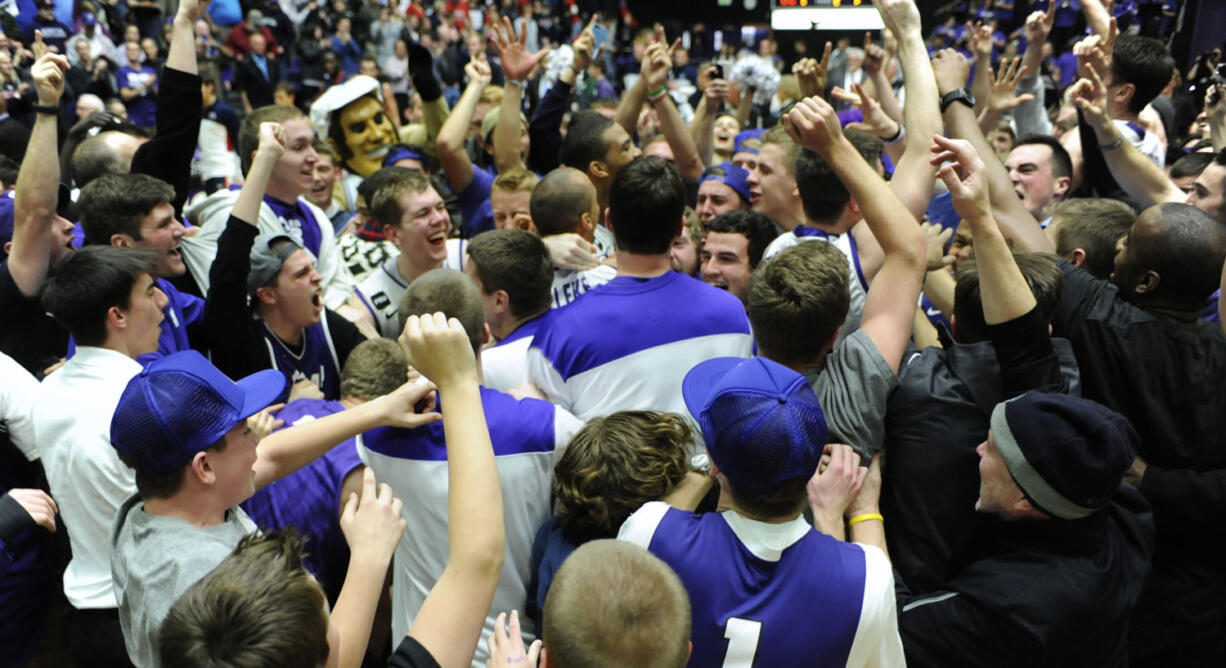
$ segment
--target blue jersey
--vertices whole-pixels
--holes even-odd
[[[651,502],[632,515],[622,527],[618,538],[643,546],[675,570],[689,594],[692,611],[692,666],[900,666],[905,664],[897,627],[892,570],[887,558],[878,548],[840,541],[814,530],[800,517],[785,523],[757,522],[732,511],[699,515],[674,509],[661,502]]]
[[[338,521],[342,487],[345,477],[362,463],[358,455],[354,438],[349,438],[303,468],[259,490],[241,506],[262,531],[292,526],[307,539],[305,563],[331,595],[336,595],[344,579],[349,551]],[[288,403],[276,416],[285,422],[284,429],[345,410],[340,401],[300,398]]]
[[[261,322],[265,345],[269,353],[273,368],[282,371],[289,381],[285,396],[288,396],[289,387],[302,380],[310,380],[318,386],[326,398],[339,400],[340,390],[339,386],[340,364],[327,324],[326,311],[318,324],[304,328],[301,350],[294,351],[270,330],[266,323]]]

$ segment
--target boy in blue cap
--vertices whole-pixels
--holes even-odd
[[[137,666],[155,666],[157,630],[171,604],[187,588],[226,557],[243,537],[257,529],[238,505],[262,487],[298,469],[358,432],[382,425],[417,426],[441,419],[437,412],[415,413],[413,407],[434,389],[431,384],[405,385],[384,399],[276,433],[256,443],[246,419],[267,408],[285,389],[286,377],[277,370],[263,370],[234,383],[196,351],[182,351],[163,358],[145,367],[124,389],[111,422],[111,443],[123,461],[136,470],[137,493],[120,506],[111,535],[111,566],[120,619],[129,656]]]
[[[871,545],[841,542],[843,512],[849,511],[852,537],[883,542],[875,492],[858,495],[867,473],[848,445],[826,446],[826,423],[817,398],[802,375],[768,359],[715,358],[697,365],[684,377],[683,392],[686,405],[699,422],[713,464],[712,472],[721,483],[720,512],[697,515],[655,501],[645,505],[623,524],[618,538],[640,545],[665,561],[678,573],[692,600],[693,665],[900,665],[903,648],[897,631],[891,566],[882,550]],[[814,530],[801,515],[807,489],[816,522],[833,536]],[[815,475],[825,449],[832,456],[828,467]],[[821,624],[801,623],[820,616]]]

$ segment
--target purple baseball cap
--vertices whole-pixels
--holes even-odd
[[[699,183],[711,180],[720,182],[733,189],[747,204],[750,200],[750,191],[747,181],[749,174],[747,170],[728,161],[726,161],[718,165],[707,168],[703,173]]]
[[[268,406],[284,392],[288,380],[282,372],[272,369],[257,372],[236,382],[231,380],[197,351],[187,350],[168,355],[151,363],[129,382],[122,394],[111,422],[110,436],[112,446],[131,460],[141,472],[153,476],[164,475],[189,463],[196,454],[213,446],[240,422]]]
[[[781,483],[792,478],[812,476],[816,471],[826,444],[827,425],[816,395],[802,375],[775,362],[759,357],[749,359],[726,357],[708,360],[693,367],[683,381],[683,397],[687,407],[699,424],[711,459],[738,490],[755,495],[768,493]]]

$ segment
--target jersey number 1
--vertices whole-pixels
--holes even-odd
[[[727,620],[724,636],[729,642],[728,647],[723,664],[723,668],[748,668],[752,665],[760,637],[762,622],[732,617]]]

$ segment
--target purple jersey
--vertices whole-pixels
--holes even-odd
[[[692,609],[692,666],[828,666],[903,665],[903,651],[897,628],[892,570],[884,554],[878,549],[840,541],[814,530],[801,518],[782,523],[756,522],[731,511],[698,515],[652,501],[631,516],[622,527],[618,538],[643,546],[675,569],[689,595]]]
[[[264,342],[270,354],[273,368],[282,371],[289,381],[287,388],[302,380],[312,380],[328,399],[338,399],[340,392],[339,384],[340,364],[327,324],[327,311],[316,324],[303,329],[303,342],[299,350],[293,350],[279,338],[263,323]]]
[[[291,526],[307,538],[305,563],[329,592],[338,590],[344,579],[349,551],[338,522],[341,490],[345,477],[362,463],[357,452],[354,438],[349,438],[298,471],[263,488],[241,505],[257,526],[269,530]],[[303,398],[292,401],[275,415],[285,422],[284,429],[345,410],[339,401]]]

